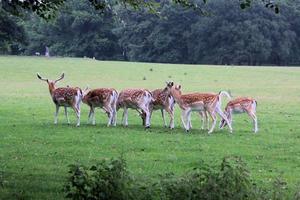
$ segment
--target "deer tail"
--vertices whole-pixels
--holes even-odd
[[[219,98],[220,102],[223,102],[221,100],[222,96],[226,96],[230,101],[231,99],[231,95],[226,91],[221,91],[219,92],[219,96],[220,100]]]

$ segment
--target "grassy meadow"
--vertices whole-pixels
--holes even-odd
[[[3,186],[0,190],[0,199],[64,199],[63,189],[69,165],[78,162],[88,164],[103,158],[117,157],[122,153],[128,163],[128,167],[131,172],[137,175],[154,178],[163,173],[170,172],[181,174],[200,164],[202,160],[212,165],[218,165],[224,156],[235,155],[241,156],[247,163],[252,175],[259,183],[267,185],[273,182],[275,177],[282,176],[288,183],[288,187],[295,188],[300,178],[300,68],[218,66],[161,64],[99,61],[90,59],[68,58],[16,57],[0,57],[0,83],[1,87],[0,98],[0,175],[4,180]],[[37,79],[36,72],[50,79],[56,79],[63,71],[67,75],[57,86],[78,86],[84,89],[88,84],[91,88],[102,87],[113,87],[119,90],[126,88],[144,88],[153,89],[165,87],[165,80],[171,80],[182,85],[183,93],[196,91],[203,92],[218,92],[222,90],[230,90],[233,96],[248,96],[256,98],[258,102],[257,112],[259,124],[259,134],[252,134],[252,121],[245,115],[235,115],[233,124],[234,134],[229,134],[228,129],[222,130],[216,129],[214,133],[209,136],[206,131],[200,130],[201,125],[198,115],[193,114],[193,128],[189,135],[185,133],[181,124],[179,107],[176,105],[175,129],[171,130],[164,128],[159,110],[153,114],[151,130],[145,131],[141,125],[141,121],[135,111],[130,110],[129,125],[126,129],[120,125],[122,110],[118,111],[118,127],[106,128],[107,119],[105,114],[98,109],[96,113],[96,126],[87,125],[88,106],[82,104],[81,124],[80,128],[75,127],[75,115],[73,111],[69,111],[71,125],[67,125],[62,108],[58,120],[58,125],[53,124],[55,107],[50,97],[47,84]],[[224,97],[223,106],[228,101]]]

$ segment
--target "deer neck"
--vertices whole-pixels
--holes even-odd
[[[56,88],[54,84],[49,83],[48,86],[49,86],[49,90],[51,97]]]
[[[181,107],[183,105],[183,101],[181,97],[182,95],[177,92],[173,90],[171,90],[170,94],[175,100],[177,104]]]

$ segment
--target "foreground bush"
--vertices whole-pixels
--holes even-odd
[[[252,180],[245,164],[239,157],[229,157],[224,158],[219,169],[215,169],[203,163],[202,165],[181,176],[176,176],[171,173],[162,176],[156,181],[132,177],[126,168],[126,163],[124,159],[118,159],[104,160],[90,167],[79,165],[70,165],[69,177],[65,187],[66,197],[73,199],[86,199],[90,200],[105,199],[115,200],[132,199],[144,200],[153,199],[173,200],[174,199],[182,200],[186,199],[209,200],[248,200],[258,199],[265,200],[270,199],[275,200],[288,199],[289,194],[286,183],[280,179],[276,179],[272,187],[268,188],[261,188]],[[300,195],[296,192],[293,199],[299,199]]]

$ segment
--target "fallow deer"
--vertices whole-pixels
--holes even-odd
[[[165,111],[169,113],[170,119],[169,128],[173,129],[174,127],[174,113],[175,101],[173,97],[170,94],[168,87],[170,88],[172,87],[174,83],[172,82],[167,82],[166,81],[167,85],[164,89],[158,89],[151,91],[154,101],[151,102],[149,106],[150,115],[150,119],[154,110],[160,110],[162,115],[164,126],[167,127],[166,121],[165,118]],[[141,116],[143,121],[143,125],[145,125],[145,113],[142,113]]]
[[[86,88],[83,93],[84,93],[82,101],[90,107],[90,109],[88,117],[88,121],[89,123],[92,117],[92,124],[95,125],[95,108],[98,107],[102,108],[107,114],[108,116],[108,121],[107,126],[111,125],[116,126],[116,105],[118,97],[118,94],[116,90],[111,88],[100,88],[92,90],[90,90]]]
[[[225,95],[229,98],[231,97],[230,96],[227,92],[223,91],[219,92],[219,94],[196,93],[185,94],[183,96],[181,93],[181,86],[179,85],[174,86],[170,89],[170,93],[174,98],[176,102],[182,110],[181,119],[185,129],[188,132],[191,127],[190,128],[191,122],[190,124],[191,118],[191,112],[193,111],[200,112],[198,111],[203,111],[208,112],[212,119],[212,125],[208,133],[212,133],[215,127],[217,118],[216,117],[216,113],[218,113],[227,123],[231,133],[232,131],[231,124],[224,113],[222,112],[221,105],[221,96]]]
[[[225,111],[224,113],[227,117],[230,123],[232,123],[232,114],[237,113],[247,113],[253,121],[254,130],[253,128],[253,130],[256,134],[258,130],[256,111],[257,103],[258,102],[254,99],[245,97],[242,97],[235,99],[228,102],[227,106],[225,107]],[[220,123],[220,128],[224,128],[227,124],[227,123],[223,118]]]
[[[80,126],[80,105],[82,98],[82,92],[80,88],[76,87],[66,87],[56,88],[56,83],[64,78],[64,72],[61,76],[61,77],[56,80],[51,80],[44,78],[42,78],[37,72],[37,77],[41,80],[47,82],[49,89],[50,94],[54,103],[56,106],[56,110],[55,115],[54,124],[57,124],[57,120],[59,109],[60,107],[64,107],[65,111],[65,114],[68,124],[70,124],[69,118],[68,116],[67,107],[71,107],[75,111],[77,118],[77,122],[76,126]]]
[[[134,109],[138,111],[141,116],[143,112],[144,114],[145,112],[145,128],[150,128],[150,117],[149,104],[154,100],[152,96],[151,92],[145,89],[126,89],[122,91],[121,91],[118,98],[117,105],[117,110],[118,110],[123,107],[124,111],[122,117],[122,121],[123,125],[128,126],[128,108]]]

